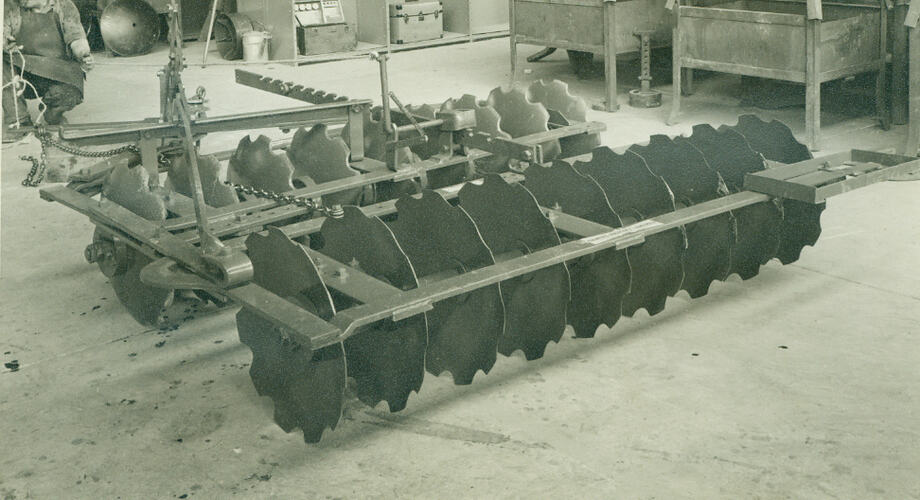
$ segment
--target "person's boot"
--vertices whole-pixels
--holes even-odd
[[[43,114],[43,118],[44,122],[48,125],[61,125],[62,123],[66,123],[66,119],[64,116],[64,112],[69,110],[71,108],[51,107],[49,106]]]

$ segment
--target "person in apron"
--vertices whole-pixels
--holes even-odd
[[[31,126],[32,122],[24,98],[41,98],[46,107],[43,117],[45,123],[52,125],[60,124],[64,118],[63,114],[82,102],[85,73],[92,68],[93,60],[85,33],[80,22],[79,12],[71,0],[4,0],[4,15],[3,92],[2,99],[4,134],[14,129],[18,118],[20,126]],[[13,86],[7,86],[14,74],[20,75],[32,85],[26,85],[25,92],[17,95]]]

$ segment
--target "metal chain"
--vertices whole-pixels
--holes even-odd
[[[47,152],[52,147],[71,155],[89,158],[105,158],[115,156],[127,152],[132,152],[139,153],[139,149],[135,144],[130,144],[109,150],[99,151],[84,150],[54,139],[50,134],[42,128],[37,128],[35,134],[41,142],[41,150],[40,161],[31,156],[21,156],[20,159],[32,162],[32,167],[26,178],[22,181],[22,185],[28,187],[35,187],[41,184],[45,176],[47,165]]]
[[[19,158],[24,161],[31,161],[32,165],[28,174],[22,184],[28,187],[34,187],[39,185],[43,180],[45,173],[45,168],[41,168],[41,171],[39,175],[40,166],[45,164],[44,159],[44,149],[42,152],[42,160],[39,160],[32,156],[28,155],[23,155]],[[36,178],[37,173],[38,177]]]
[[[339,205],[334,205],[330,207],[325,206],[318,202],[307,197],[298,197],[293,195],[280,193],[262,189],[258,189],[248,186],[226,182],[226,184],[232,187],[239,194],[251,195],[263,199],[269,199],[283,205],[294,205],[298,207],[307,209],[313,212],[317,212],[326,217],[339,218],[344,217],[344,209]]]

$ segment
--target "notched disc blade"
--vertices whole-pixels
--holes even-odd
[[[736,126],[724,127],[735,130],[743,136],[754,150],[763,155],[766,159],[788,164],[811,159],[812,155],[805,145],[797,141],[789,128],[784,124],[776,120],[769,122],[764,121],[755,115],[743,115]]]
[[[164,321],[163,314],[174,299],[174,291],[170,289],[164,289],[151,287],[143,283],[140,278],[140,273],[145,266],[151,263],[151,259],[129,247],[125,253],[126,265],[120,265],[111,277],[110,281],[119,300],[138,323],[147,326],[158,326]]]
[[[642,158],[629,151],[618,155],[607,147],[595,149],[590,162],[576,162],[574,166],[577,170],[592,177],[604,190],[611,205],[624,221],[632,224],[647,218],[673,212],[675,208],[673,194],[662,178],[652,173]],[[630,292],[623,298],[623,315],[630,316],[643,307],[651,316],[663,311],[668,296],[672,296],[679,291],[683,278],[682,262],[684,249],[684,236],[678,228],[647,237],[643,244],[627,249],[633,276]]]
[[[783,222],[781,243],[776,255],[783,264],[789,264],[798,260],[805,246],[814,246],[821,234],[821,227],[820,222],[821,214],[826,207],[826,203],[814,204],[787,199],[783,201]]]
[[[494,259],[471,218],[462,208],[451,206],[439,193],[425,190],[421,198],[403,197],[397,203],[398,219],[389,225],[420,278],[437,274],[443,277],[455,272],[465,272],[494,264]],[[456,384],[469,384],[478,370],[487,373],[495,363],[497,345],[504,332],[504,309],[499,285],[493,285],[434,304],[434,309],[428,313],[429,327],[429,342],[426,361],[428,371],[436,375],[449,370]]]
[[[493,90],[490,94],[488,102],[498,113],[501,117],[500,127],[515,138],[548,131],[549,113],[542,104],[531,102],[522,88],[515,86],[509,88],[500,87]],[[555,158],[559,155],[561,147],[558,141],[550,141],[542,144],[544,157],[547,160]]]
[[[661,176],[668,184],[679,203],[688,206],[717,198],[727,193],[727,188],[718,173],[712,170],[699,150],[684,140],[674,141],[663,135],[652,136],[648,146],[633,146],[629,149],[642,157],[653,172]],[[684,277],[682,288],[695,298],[706,294],[712,281],[726,279],[731,268],[732,247],[735,239],[733,219],[731,213],[708,218],[686,226],[687,242],[683,263]]]
[[[310,348],[293,342],[280,330],[267,321],[244,308],[237,313],[237,323],[240,340],[252,350],[253,356],[249,371],[258,395],[270,397],[274,403],[274,420],[286,432],[291,432],[298,428],[302,429],[305,442],[312,443],[319,442],[326,428],[335,430],[342,413],[346,375],[344,352],[341,343],[311,352]]]
[[[555,124],[564,126],[587,121],[587,104],[584,99],[570,93],[567,83],[557,80],[539,80],[532,83],[528,90],[528,96],[531,101],[543,104],[550,113],[550,122]],[[564,158],[587,153],[601,144],[599,134],[580,134],[560,139],[561,153]]]
[[[732,249],[735,239],[732,216],[729,212],[717,215],[686,225],[687,241],[687,247],[684,254],[684,278],[681,288],[687,291],[691,298],[697,298],[706,294],[712,282],[718,280],[726,280],[732,268]]]
[[[748,279],[758,274],[760,266],[765,264],[775,256],[780,244],[782,224],[782,212],[773,202],[765,202],[733,211],[736,218],[737,237],[733,248],[731,273],[736,273],[744,279]],[[742,135],[730,128],[724,128],[718,131],[708,125],[698,125],[693,127],[693,134],[688,138],[677,138],[690,143],[702,153],[710,166],[722,175],[732,193],[743,190],[744,175],[764,170],[765,164],[761,155],[752,150]]]
[[[205,204],[214,207],[222,207],[239,203],[239,199],[234,189],[220,181],[220,164],[216,157],[209,155],[205,156],[198,156],[197,161]],[[185,155],[181,155],[172,160],[168,171],[166,186],[188,197],[194,197],[189,176],[189,164]]]
[[[531,194],[520,184],[508,184],[501,176],[490,174],[485,177],[481,185],[469,182],[458,192],[461,204],[477,225],[484,240],[495,256],[527,254],[562,244],[550,220],[544,215]],[[566,322],[565,311],[571,295],[568,271],[564,264],[560,264],[502,282],[501,288],[506,314],[505,334],[499,342],[498,351],[507,357],[517,350],[522,350],[528,360],[541,358],[548,342],[558,342],[564,333]]]
[[[782,239],[782,232],[784,225],[782,210],[772,201],[767,201],[732,211],[736,218],[737,237],[733,248],[731,273],[735,273],[745,280],[752,278],[759,273],[760,266],[764,265],[777,255]]]
[[[734,130],[726,128],[718,131],[711,126],[706,124],[693,126],[693,134],[689,137],[679,137],[674,140],[688,142],[701,152],[709,166],[721,175],[731,192],[737,192],[743,189],[744,175],[764,170],[765,166],[763,158],[751,148],[743,136]]]
[[[428,330],[426,315],[420,314],[397,322],[385,320],[362,328],[345,342],[345,350],[348,363],[348,374],[356,380],[358,399],[373,407],[380,401],[386,401],[391,411],[399,411],[405,408],[410,393],[420,389],[424,376]],[[321,230],[322,242],[321,252],[402,290],[417,289],[418,282],[413,268],[388,227],[378,217],[366,217],[357,207],[345,207],[343,218],[326,218]]]
[[[167,215],[167,211],[163,193],[151,190],[148,183],[150,175],[142,165],[131,167],[123,164],[116,167],[107,177],[103,186],[103,196],[108,199],[129,210],[139,216],[152,221],[163,221]]]
[[[572,285],[572,299],[568,308],[567,318],[578,337],[593,337],[598,327],[602,324],[612,327],[621,315],[623,297],[629,292],[631,284],[631,270],[626,252],[610,249],[568,262]],[[557,161],[550,167],[532,166],[525,171],[527,189],[531,191],[540,205],[614,228],[621,227],[620,219],[611,207],[602,188],[591,178],[581,174],[565,162]]]
[[[548,110],[557,112],[569,122],[587,122],[587,103],[582,99],[570,93],[567,83],[559,80],[546,81],[541,79],[532,83],[528,90],[528,97],[533,102],[543,104]]]
[[[294,178],[306,176],[318,184],[344,179],[359,175],[359,172],[349,165],[349,150],[343,139],[329,136],[327,126],[323,124],[317,124],[311,128],[309,132],[302,128],[298,129],[287,152],[289,158],[294,167]],[[359,205],[362,192],[362,188],[356,188],[322,196],[325,205]]]
[[[271,397],[275,406],[275,420],[287,433],[298,427],[303,430],[305,442],[318,442],[325,428],[334,429],[341,415],[344,397],[346,371],[343,347],[339,344],[311,351],[311,346],[295,343],[281,330],[244,308],[236,315],[240,340],[253,350],[253,358],[250,373],[258,393]],[[328,321],[335,313],[330,295],[323,284],[315,265],[303,247],[289,239],[282,231],[271,227],[266,237],[255,233],[246,238],[248,254],[253,264],[255,283]]]
[[[272,153],[270,140],[267,136],[261,135],[253,142],[248,135],[240,141],[237,149],[229,161],[228,175],[231,182],[256,189],[261,189],[276,192],[285,192],[295,189],[292,182],[293,166],[285,153]]]
[[[753,115],[740,116],[738,125],[730,127],[743,135],[753,150],[761,154],[768,160],[789,164],[811,159],[812,155],[805,145],[797,141],[789,128],[779,121],[766,122]],[[827,204],[812,204],[791,200],[783,200],[783,221],[781,242],[776,255],[782,263],[787,264],[797,261],[803,248],[815,244],[821,233],[820,217]]]
[[[667,184],[660,176],[654,174],[640,156],[630,151],[618,155],[606,146],[594,150],[590,162],[577,162],[573,165],[578,171],[593,178],[604,190],[612,207],[623,220],[631,219],[637,221],[675,211],[674,196]]]
[[[662,177],[667,183],[674,194],[676,201],[688,206],[714,199],[727,193],[719,175],[710,168],[702,154],[691,145],[683,141],[675,141],[663,135],[654,135],[647,146],[633,145],[628,149],[643,158],[652,172]]]

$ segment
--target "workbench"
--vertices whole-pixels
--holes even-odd
[[[813,150],[820,149],[820,83],[868,72],[877,72],[875,95],[877,112],[884,129],[889,125],[886,108],[887,6],[884,0],[874,4],[847,4],[818,1],[704,0],[682,5],[678,0],[672,0],[676,19],[673,37],[673,105],[669,123],[678,122],[682,94],[692,94],[692,68],[801,83],[805,84],[806,118],[806,143]]]

